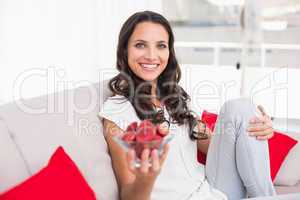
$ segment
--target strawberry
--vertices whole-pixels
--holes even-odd
[[[162,137],[164,137],[168,134],[169,130],[169,129],[168,125],[163,123],[164,124],[159,124],[155,127],[157,127],[157,131],[156,134]]]
[[[137,122],[133,122],[127,127],[126,131],[136,131],[138,126],[138,123]]]
[[[153,123],[149,120],[143,120],[138,127],[137,130],[139,129],[143,129],[145,127],[155,128],[155,124],[154,126]]]
[[[160,144],[161,145],[163,137],[162,137],[159,135],[155,135],[153,142],[154,141],[152,148],[152,149],[156,149],[159,148]]]
[[[136,137],[136,135],[134,131],[127,131],[125,135],[123,135],[122,140],[129,142],[134,141],[135,141]]]
[[[148,120],[143,120],[138,126],[137,122],[134,122],[129,125],[126,130],[126,134],[122,137],[122,140],[129,142],[133,141],[135,143],[131,143],[130,146],[135,150],[137,157],[141,158],[142,151],[146,148],[150,149],[152,151],[153,149],[157,149],[161,145],[163,137],[167,134],[168,130],[165,131],[162,127],[160,131],[158,131],[158,127]]]
[[[147,141],[151,141],[156,133],[156,126],[152,124],[149,120],[145,120],[141,122],[137,129],[137,141],[142,142]]]
[[[144,127],[143,129],[139,128],[137,132],[136,140],[139,142],[144,142],[153,140],[153,139],[156,134],[156,128],[150,127]]]
[[[142,151],[147,148],[148,149],[151,151],[154,149],[158,149],[160,146],[162,142],[162,137],[158,135],[156,135],[152,136],[151,140],[147,140],[147,137],[146,139],[141,137],[140,135],[137,135],[137,142],[134,148],[136,153],[139,158],[141,158]]]
[[[155,135],[153,138],[153,141],[162,140],[163,137],[159,135]]]

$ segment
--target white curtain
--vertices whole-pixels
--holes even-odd
[[[91,82],[99,81],[99,75],[102,71],[114,69],[115,64],[115,56],[117,37],[120,26],[128,16],[139,10],[153,10],[161,12],[161,0],[46,0],[0,0],[0,104],[21,98],[26,98],[54,92],[64,89],[67,89]]]

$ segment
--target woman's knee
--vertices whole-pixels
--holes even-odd
[[[251,117],[252,119],[255,115],[255,107],[251,100],[246,98],[242,98],[238,99],[230,100],[226,102],[225,102],[220,111],[220,119],[219,117],[220,122],[223,127],[223,129],[227,131],[233,129],[236,136],[240,135],[242,133],[246,133],[246,128],[248,127]]]
[[[235,99],[226,101],[223,105],[221,109],[220,114],[226,115],[231,117],[235,117],[251,116],[255,115],[255,106],[252,101],[248,98],[238,98],[240,99]]]

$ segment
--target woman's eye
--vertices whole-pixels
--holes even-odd
[[[135,46],[135,47],[140,48],[144,48],[146,46],[142,43],[137,43]]]
[[[167,45],[165,44],[160,44],[159,43],[158,48],[162,49],[167,48]]]

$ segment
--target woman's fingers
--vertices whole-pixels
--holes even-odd
[[[252,132],[257,132],[264,131],[264,130],[272,128],[272,127],[264,123],[258,123],[260,124],[250,125],[247,129],[247,131],[251,133]]]
[[[129,150],[127,154],[127,163],[128,161],[130,171],[132,171],[136,176],[141,177],[156,177],[160,170],[162,165],[166,158],[169,150],[169,146],[170,145],[166,144],[161,155],[158,154],[158,150],[156,149],[150,151],[150,149],[144,149],[142,152],[140,162],[140,167],[137,168],[134,164],[136,155],[134,151],[135,150]]]
[[[144,149],[141,156],[141,165],[139,171],[144,174],[147,174],[149,170],[149,162],[150,150],[148,149]]]
[[[263,116],[261,117],[255,117],[250,120],[249,124],[248,131],[258,131],[264,129],[270,128],[270,127],[272,128],[273,127],[272,120],[267,116]]]
[[[250,136],[256,136],[257,139],[262,140],[270,139],[273,135],[273,129],[272,122],[268,117],[264,116],[265,117],[258,118],[254,118],[247,129],[247,132],[248,130]]]
[[[259,111],[260,111],[263,116],[266,116],[267,114],[263,106],[262,105],[258,105],[257,107]]]
[[[272,137],[273,133],[273,128],[269,128],[265,129],[256,131],[249,132],[249,135],[252,136],[266,136],[271,135]]]
[[[272,124],[272,121],[270,117],[266,115],[265,116],[255,117],[254,117],[251,119],[250,119],[249,123],[252,124],[263,123],[267,123]]]
[[[160,156],[159,161],[161,166],[162,166],[167,156],[169,149],[169,144],[165,144],[165,146],[164,146],[162,154]]]
[[[155,148],[151,153],[151,159],[152,163],[151,170],[154,172],[158,172],[160,169],[160,164],[159,159],[158,152]]]
[[[272,133],[267,135],[261,136],[257,136],[256,139],[259,140],[267,140],[273,137],[274,133]]]
[[[126,156],[128,165],[128,166],[131,172],[134,173],[136,172],[135,162],[135,158],[136,154],[135,156],[135,151],[131,149],[127,152]]]
[[[202,133],[206,133],[207,129],[206,131],[207,128],[206,125],[203,121],[199,120],[198,121],[198,125],[197,123],[198,127],[198,131]]]

